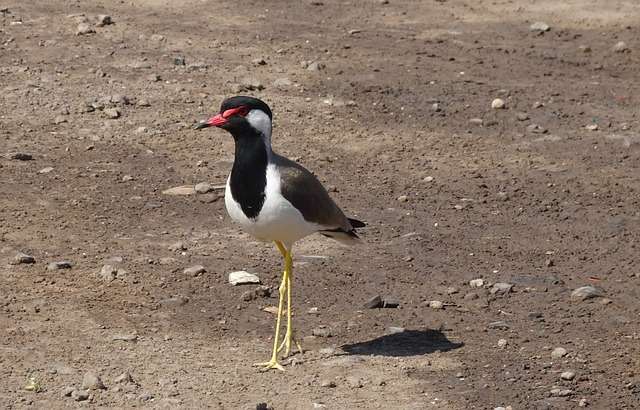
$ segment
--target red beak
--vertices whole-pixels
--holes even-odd
[[[221,127],[227,123],[227,120],[221,115],[223,114],[218,114],[204,122],[199,123],[194,126],[195,129],[200,129],[209,127],[213,126],[217,127]]]

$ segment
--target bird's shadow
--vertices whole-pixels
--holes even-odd
[[[368,341],[344,345],[340,348],[348,354],[359,355],[376,355],[396,357],[423,355],[438,351],[443,352],[456,349],[462,347],[464,343],[458,343],[450,341],[440,330],[426,329],[428,330],[406,330],[402,332],[385,335]]]

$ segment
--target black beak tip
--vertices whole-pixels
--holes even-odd
[[[201,121],[203,122],[196,123],[193,127],[193,129],[198,130],[209,127],[209,124],[205,123],[207,122]]]

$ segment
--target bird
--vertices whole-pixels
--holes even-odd
[[[225,188],[225,207],[232,220],[239,224],[242,229],[261,241],[273,242],[283,257],[284,267],[279,288],[279,298],[272,355],[268,362],[254,364],[266,370],[272,369],[285,370],[277,358],[284,347],[283,358],[290,355],[293,342],[302,354],[302,348],[294,336],[292,321],[292,301],[293,265],[292,248],[295,242],[314,233],[318,233],[347,245],[354,245],[362,242],[355,229],[365,227],[364,222],[346,216],[331,198],[319,180],[302,165],[274,152],[271,145],[272,125],[272,110],[263,100],[249,96],[232,96],[222,102],[219,112],[207,120],[196,123],[195,129],[214,127],[221,128],[232,135],[235,145],[234,160]],[[286,332],[279,346],[281,319],[284,315],[285,297],[286,301]]]

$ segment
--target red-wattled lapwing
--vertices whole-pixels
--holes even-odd
[[[271,145],[272,113],[268,105],[259,99],[245,96],[234,96],[223,101],[219,113],[208,120],[196,125],[196,130],[213,126],[221,128],[231,133],[235,142],[235,157],[232,169],[226,185],[225,198],[226,209],[233,220],[240,224],[242,228],[260,240],[275,242],[284,259],[284,271],[279,289],[279,301],[272,357],[269,362],[257,364],[268,369],[275,368],[285,370],[278,362],[277,354],[285,347],[284,356],[289,355],[293,338],[291,317],[292,267],[292,245],[298,240],[316,232],[349,245],[357,243],[359,239],[354,228],[363,227],[363,222],[347,218],[315,176],[302,166],[273,152]],[[278,346],[285,293],[287,308],[287,329],[283,342]]]

